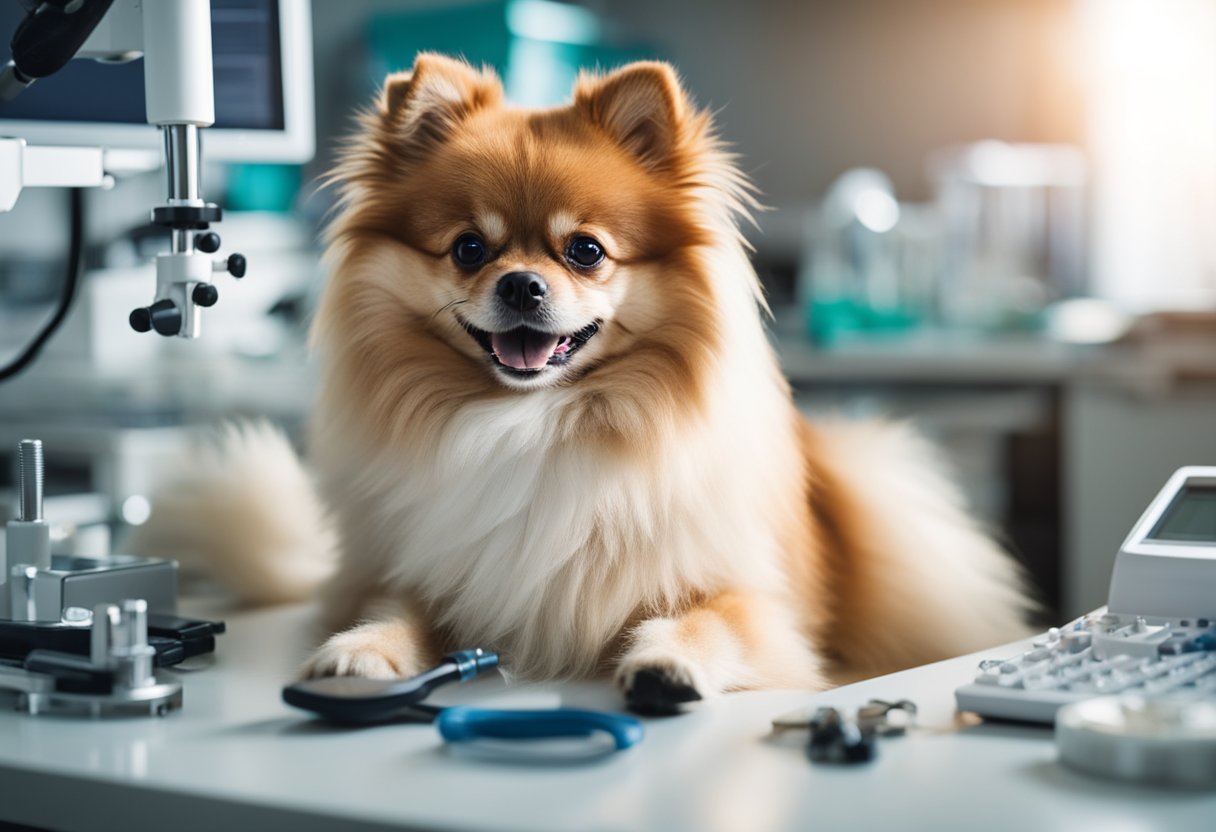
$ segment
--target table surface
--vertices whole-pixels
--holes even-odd
[[[288,607],[231,615],[213,664],[175,674],[185,685],[184,709],[168,717],[99,721],[0,713],[0,820],[70,830],[134,828],[300,830],[385,828],[545,830],[753,830],[876,828],[952,830],[1189,830],[1216,827],[1216,794],[1149,789],[1090,778],[1058,766],[1049,728],[981,723],[955,713],[952,690],[971,679],[977,657],[964,657],[816,694],[788,691],[733,694],[703,703],[684,716],[646,721],[646,740],[632,749],[594,762],[558,765],[472,758],[444,746],[431,724],[402,724],[346,729],[319,724],[280,703],[280,690],[307,649],[314,630],[310,607]],[[878,760],[862,766],[811,765],[803,754],[804,733],[771,734],[771,719],[798,707],[820,705],[854,708],[871,698],[912,698],[920,707],[920,731],[880,741]],[[448,701],[512,707],[568,706],[619,709],[620,702],[606,682],[514,687],[494,677],[447,689]],[[1019,649],[1014,646],[984,653],[998,656]]]

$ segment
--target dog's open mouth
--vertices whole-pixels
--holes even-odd
[[[572,356],[597,334],[600,328],[600,322],[596,321],[571,334],[563,335],[536,330],[525,326],[502,332],[491,333],[477,328],[465,321],[460,320],[464,328],[503,370],[519,375],[536,373],[547,366],[559,366],[569,361]]]

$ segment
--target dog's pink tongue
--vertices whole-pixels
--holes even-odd
[[[545,365],[556,349],[560,337],[525,329],[520,329],[505,333],[491,333],[491,346],[499,362],[514,369],[539,369]]]

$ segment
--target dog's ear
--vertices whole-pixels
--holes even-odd
[[[393,73],[386,78],[379,102],[380,115],[401,138],[422,141],[442,141],[465,118],[480,109],[495,105],[502,100],[502,86],[495,74],[489,69],[478,70],[464,62],[433,53],[419,53],[411,71]]]
[[[660,169],[669,166],[682,141],[682,136],[692,110],[674,69],[668,64],[661,62],[635,62],[605,76],[581,75],[575,85],[574,106],[589,120],[603,129],[623,147],[649,168]]]

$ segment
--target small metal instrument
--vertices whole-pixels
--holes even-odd
[[[182,706],[182,687],[179,682],[159,680],[154,671],[155,649],[148,644],[147,604],[144,600],[130,599],[118,604],[100,604],[94,610],[90,653],[88,657],[48,650],[34,650],[27,655],[23,663],[9,662],[0,663],[0,693],[15,694],[17,709],[33,714],[56,713],[98,717],[124,715],[163,715]]]
[[[176,563],[121,555],[92,558],[51,553],[50,527],[43,513],[44,465],[42,441],[28,438],[18,445],[19,487],[17,518],[7,523],[5,548],[0,549],[0,695],[14,697],[17,709],[33,714],[64,713],[92,716],[168,713],[182,704],[182,684],[158,679],[155,669],[214,651],[215,636],[225,631],[222,623],[184,619],[172,614],[176,605]]]

